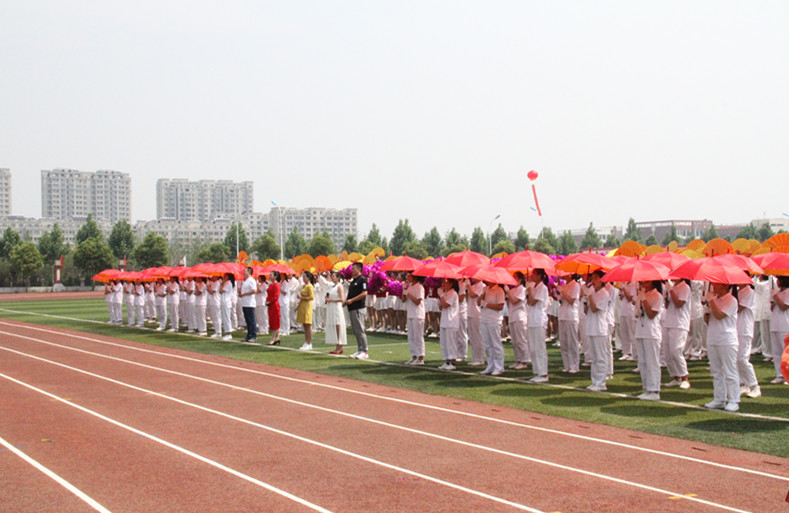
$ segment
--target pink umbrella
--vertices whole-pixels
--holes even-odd
[[[405,255],[385,262],[380,266],[380,271],[413,271],[422,266],[423,262],[420,260]]]
[[[450,263],[464,267],[471,265],[483,263],[487,264],[490,262],[490,258],[482,254],[467,250],[450,254],[445,260]]]
[[[758,255],[753,257],[753,260],[764,269],[764,274],[789,276],[789,253],[784,253],[772,252]]]
[[[732,254],[725,254],[723,255],[715,256],[714,258],[732,262],[739,268],[751,274],[764,274],[764,270],[750,258],[744,255]]]
[[[474,275],[470,276],[475,279],[491,283],[497,283],[503,285],[517,285],[517,280],[505,269],[501,267],[498,267],[491,265],[481,267]]]
[[[426,276],[440,278],[462,279],[463,277],[462,272],[463,268],[457,265],[452,264],[444,260],[435,260],[421,266],[413,272],[414,275],[419,276]]]
[[[677,253],[666,251],[645,256],[642,260],[657,262],[673,269],[690,260],[690,257]]]
[[[734,264],[715,257],[708,257],[690,260],[672,271],[669,278],[674,279],[687,279],[699,281],[705,281],[713,283],[731,284],[752,284],[751,278]]]
[[[578,253],[567,256],[554,266],[558,270],[578,274],[587,274],[596,270],[610,270],[620,264],[615,260],[595,253]]]
[[[510,271],[529,271],[535,269],[553,270],[555,265],[553,260],[547,255],[542,253],[527,250],[508,255],[502,258],[495,266],[504,268]]]
[[[602,279],[607,282],[621,282],[642,281],[667,280],[670,273],[670,268],[662,264],[657,262],[638,259],[633,259],[610,270]]]

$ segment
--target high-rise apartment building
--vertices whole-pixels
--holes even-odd
[[[357,235],[357,208],[338,209],[318,208],[313,207],[302,209],[283,207],[273,207],[269,214],[269,226],[277,242],[286,241],[295,227],[307,241],[326,230],[337,246],[341,247],[344,242],[345,236],[350,234]]]
[[[85,217],[91,213],[95,219],[114,223],[122,219],[131,222],[131,182],[129,174],[108,170],[100,170],[94,173],[68,169],[41,170],[42,217],[49,219],[69,219]]]
[[[11,213],[11,175],[9,169],[5,168],[0,168],[0,217],[8,217]]]
[[[227,180],[211,180],[189,181],[185,179],[158,179],[157,184],[157,219],[171,219],[179,221],[189,221],[194,220],[209,222],[217,218],[232,219],[237,219],[245,213],[253,213],[253,182],[249,181],[241,182],[235,182]]]

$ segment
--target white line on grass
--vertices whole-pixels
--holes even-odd
[[[0,444],[53,480],[90,506],[95,510],[104,513],[111,513],[111,511],[103,506],[70,483],[34,459],[18,449],[1,437],[0,438]]]
[[[158,397],[183,405],[284,436],[369,463],[419,478],[460,491],[502,504],[533,513],[545,513],[540,510],[424,474],[368,457],[285,431],[183,400],[94,373],[4,347],[0,349],[64,368],[140,392]],[[69,405],[106,421],[124,428],[220,468],[238,476],[284,495],[294,500],[299,498],[222,465],[185,449],[143,432],[67,400],[1,373],[0,377],[7,379]],[[329,511],[300,499],[304,505],[309,505],[319,511]]]
[[[130,346],[84,336],[66,333],[41,327],[23,325],[0,321],[0,325],[5,325],[83,340],[134,351],[153,354],[186,361],[244,372],[302,384],[330,389],[361,396],[419,407],[420,408],[454,414],[471,418],[579,439],[678,459],[775,479],[789,482],[789,477],[772,474],[742,467],[733,466],[674,453],[632,445],[621,442],[603,439],[575,433],[532,425],[438,406],[391,397],[329,384],[323,383],[246,368],[208,361],[181,355]],[[763,419],[789,421],[789,419],[756,416]]]
[[[13,335],[19,338],[98,357],[199,381],[257,395],[263,397],[346,417],[451,443],[496,454],[541,464],[615,482],[619,484],[641,488],[650,491],[665,494],[672,498],[679,496],[686,499],[725,509],[739,511],[717,503],[689,497],[666,490],[589,471],[498,449],[404,426],[365,417],[337,410],[282,397],[222,382],[124,359],[40,340],[20,335]],[[104,377],[87,371],[18,351],[0,347],[1,349],[56,365],[85,374],[115,383],[120,383],[111,378]]]

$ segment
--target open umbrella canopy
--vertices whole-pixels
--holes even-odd
[[[753,259],[763,270],[764,274],[789,276],[789,253],[780,253],[772,252],[758,255],[753,257]]]
[[[129,281],[135,281],[139,279],[140,279],[140,274],[139,272],[131,271],[123,271],[118,274],[117,279]]]
[[[121,271],[116,269],[105,269],[92,277],[92,280],[95,281],[106,283],[113,279],[117,279],[121,273]]]
[[[699,281],[706,281],[712,283],[719,283],[732,285],[737,284],[748,284],[752,283],[751,278],[742,270],[733,263],[716,257],[706,257],[688,261],[672,271],[669,277],[672,279],[687,279]]]
[[[670,273],[670,268],[660,263],[643,259],[633,259],[609,270],[602,279],[607,282],[620,282],[643,281],[666,280]]]
[[[723,254],[714,258],[732,262],[742,270],[751,274],[764,274],[763,269],[747,256],[735,254]]]
[[[490,258],[482,254],[468,250],[453,253],[446,257],[444,260],[452,264],[464,267],[471,265],[482,263],[486,264],[490,262]]]
[[[414,271],[413,274],[417,276],[426,276],[440,278],[462,279],[464,276],[462,275],[463,267],[450,263],[444,259],[442,260],[434,260],[425,264],[424,264]]]
[[[294,269],[288,265],[280,263],[276,263],[269,266],[264,267],[264,274],[270,274],[271,271],[276,271],[282,274],[296,275],[298,274],[295,269]]]
[[[496,283],[502,285],[517,285],[517,281],[505,268],[490,265],[480,267],[471,277],[471,278],[491,283]]]
[[[594,253],[579,253],[569,255],[554,265],[557,270],[577,274],[586,274],[601,269],[607,271],[619,265],[619,262],[608,257]]]
[[[692,259],[688,256],[672,252],[666,251],[645,256],[642,260],[656,262],[673,269],[686,262]]]
[[[553,270],[555,265],[553,260],[548,255],[541,253],[528,250],[507,255],[495,264],[496,267],[501,267],[509,271],[529,271],[535,269],[540,269]]]
[[[380,268],[381,271],[413,271],[425,264],[420,260],[405,255],[403,256],[394,258],[383,263]]]

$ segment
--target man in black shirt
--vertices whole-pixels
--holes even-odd
[[[348,291],[347,298],[344,304],[347,307],[351,323],[352,330],[357,342],[357,352],[350,356],[351,358],[364,359],[368,359],[368,349],[366,335],[364,328],[364,317],[365,301],[367,294],[367,280],[361,273],[364,265],[360,262],[356,262],[352,264],[352,280],[349,286]]]

